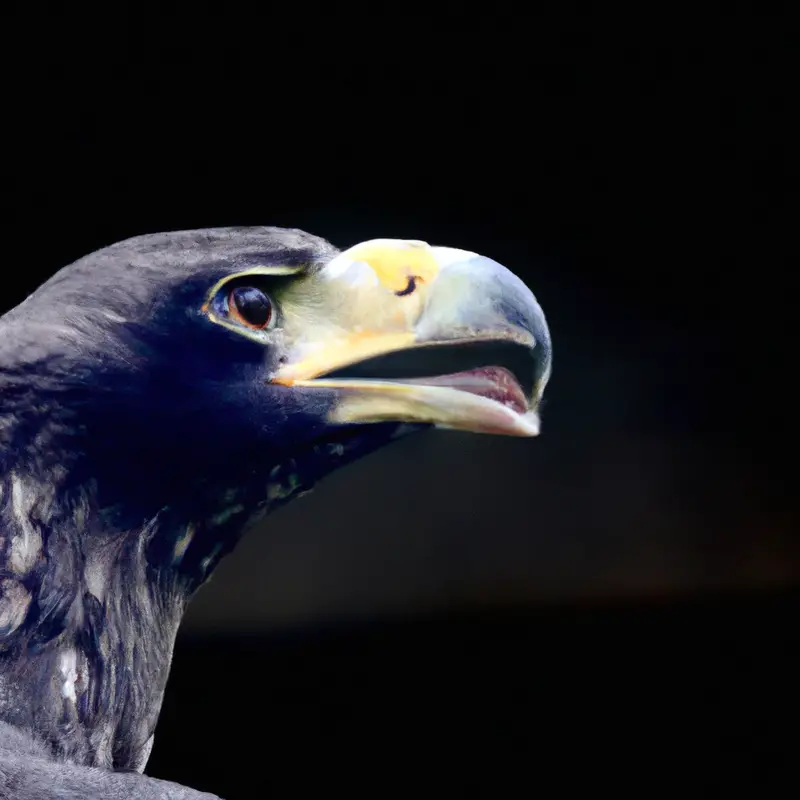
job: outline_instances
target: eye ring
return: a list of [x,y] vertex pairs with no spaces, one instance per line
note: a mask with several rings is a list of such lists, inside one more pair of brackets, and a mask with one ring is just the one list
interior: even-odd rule
[[251,286],[236,286],[229,290],[227,297],[227,306],[229,317],[245,327],[255,330],[264,330],[271,326],[275,317],[273,306],[269,298],[261,289]]

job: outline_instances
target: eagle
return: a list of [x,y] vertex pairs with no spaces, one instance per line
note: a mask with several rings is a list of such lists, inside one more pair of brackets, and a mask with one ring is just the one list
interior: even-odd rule
[[541,400],[551,372],[552,348],[545,315],[530,289],[505,266],[472,252],[414,240],[372,239],[341,251],[323,239],[294,228],[232,227],[143,235],[111,245],[64,267],[0,320],[0,798],[22,799],[211,798],[196,790],[145,776],[179,625],[189,601],[247,529],[334,470],[398,439],[435,426],[477,433],[530,437],[539,434]]

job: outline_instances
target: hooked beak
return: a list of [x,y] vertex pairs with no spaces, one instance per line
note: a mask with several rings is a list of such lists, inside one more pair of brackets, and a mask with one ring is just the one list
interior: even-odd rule
[[[520,279],[495,261],[467,251],[429,245],[424,242],[386,239],[364,242],[336,256],[317,273],[318,296],[333,313],[303,326],[303,335],[290,343],[288,360],[270,378],[274,384],[335,390],[337,399],[328,417],[332,424],[358,424],[389,421],[423,423],[467,431],[530,437],[539,434],[539,405],[551,371],[551,341],[545,317],[535,297]],[[342,377],[330,374],[394,352],[418,351],[421,360],[427,347],[468,345],[478,342],[516,345],[531,353],[531,375],[514,374],[497,363],[476,363],[474,368],[448,375],[389,379],[379,374],[365,378]],[[531,387],[526,393],[521,384]]]

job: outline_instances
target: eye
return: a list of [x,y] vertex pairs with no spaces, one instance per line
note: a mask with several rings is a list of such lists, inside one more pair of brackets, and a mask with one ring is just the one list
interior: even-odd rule
[[230,290],[228,297],[228,310],[230,317],[247,327],[259,330],[267,328],[273,318],[273,308],[269,297],[261,290],[255,287],[239,286]]

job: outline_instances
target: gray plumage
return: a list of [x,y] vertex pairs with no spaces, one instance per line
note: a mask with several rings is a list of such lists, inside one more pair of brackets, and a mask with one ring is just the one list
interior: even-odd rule
[[86,767],[66,761],[55,761],[43,746],[6,723],[0,722],[0,799],[5,800],[221,800],[215,795],[197,791],[175,783],[146,777],[135,772],[113,772],[95,767]]
[[[0,705],[0,796],[1,800],[152,798],[211,798],[207,794],[143,776],[168,675],[176,632],[190,597],[224,553],[214,542],[187,558],[185,571],[154,562],[151,544],[162,537],[173,552],[193,520],[171,516],[165,507],[134,505],[134,516],[142,509],[139,525],[97,496],[95,466],[83,464],[85,420],[78,419],[85,391],[98,394],[120,391],[120,383],[145,379],[153,345],[136,336],[136,325],[149,326],[161,303],[173,301],[186,281],[200,276],[209,285],[219,276],[254,265],[302,263],[310,268],[338,252],[324,241],[300,231],[260,228],[179,232],[140,237],[113,245],[60,271],[29,298],[0,319]],[[113,458],[125,460],[124,441]],[[241,517],[231,520],[236,527],[246,526]],[[124,421],[125,407],[114,410]]]

